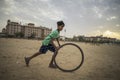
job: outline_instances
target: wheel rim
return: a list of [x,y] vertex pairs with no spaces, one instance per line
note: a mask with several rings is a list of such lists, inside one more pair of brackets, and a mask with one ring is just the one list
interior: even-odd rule
[[[59,69],[65,72],[72,72],[80,68],[82,65],[84,61],[84,55],[82,49],[77,45],[73,43],[68,43],[61,45],[56,51],[54,56],[53,59],[54,57],[54,62],[55,64],[58,68]],[[73,69],[67,70],[62,68],[58,65],[56,61],[56,57],[58,53],[58,51],[63,47],[68,45],[71,45],[77,47],[79,50],[82,57],[82,59],[78,66],[77,66]]]

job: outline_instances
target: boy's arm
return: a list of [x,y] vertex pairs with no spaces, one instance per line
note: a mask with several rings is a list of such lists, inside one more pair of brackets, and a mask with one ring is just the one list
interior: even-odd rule
[[54,39],[51,39],[51,43],[57,50],[57,46],[54,44]]
[[60,46],[59,39],[58,37],[57,39],[56,39],[59,46]]

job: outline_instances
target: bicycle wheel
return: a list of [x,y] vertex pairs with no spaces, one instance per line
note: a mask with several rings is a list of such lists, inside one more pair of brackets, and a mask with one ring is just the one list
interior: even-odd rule
[[77,45],[73,43],[68,43],[61,45],[56,51],[54,57],[54,62],[55,64],[58,68],[59,69],[65,72],[72,72],[80,68],[83,63],[84,59],[84,55],[82,49]]

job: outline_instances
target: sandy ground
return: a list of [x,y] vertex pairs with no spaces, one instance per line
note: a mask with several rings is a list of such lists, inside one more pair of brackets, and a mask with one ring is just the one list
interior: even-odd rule
[[120,46],[116,45],[106,45],[108,44],[100,45],[96,45],[81,43],[75,43],[77,44],[82,48],[84,52],[85,58],[84,62],[81,68],[74,72],[68,73],[63,72],[58,69],[54,69],[48,68],[48,65],[50,61],[52,54],[49,50],[48,53],[44,55],[39,56],[35,58],[31,61],[30,66],[29,68],[25,66],[24,60],[24,56],[29,56],[38,51],[40,46],[41,46],[41,41],[35,40],[14,39],[8,39],[0,38],[0,80],[120,80]]

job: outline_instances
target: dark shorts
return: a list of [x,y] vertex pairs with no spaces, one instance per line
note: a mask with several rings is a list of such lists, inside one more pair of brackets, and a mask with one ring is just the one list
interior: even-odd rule
[[49,50],[53,52],[55,52],[55,49],[53,45],[51,44],[46,45],[48,46],[43,45],[40,47],[39,52],[43,53],[44,54]]

